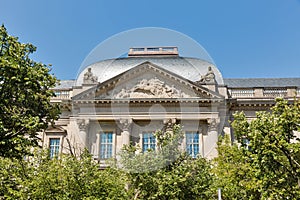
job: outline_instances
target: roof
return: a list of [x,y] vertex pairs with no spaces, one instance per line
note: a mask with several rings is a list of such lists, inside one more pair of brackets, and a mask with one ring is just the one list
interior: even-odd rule
[[[216,80],[219,84],[223,84],[223,80],[219,71],[213,64],[201,59],[196,58],[176,57],[172,56],[166,57],[147,56],[143,57],[130,57],[113,59],[105,60],[98,62],[86,67],[91,68],[92,73],[98,77],[98,82],[103,82],[112,78],[136,66],[145,62],[150,62],[162,68],[172,72],[192,81],[197,81],[202,77],[200,76],[206,74],[209,66],[211,66],[216,76]],[[86,70],[82,70],[77,79],[76,85],[81,85]]]
[[237,88],[256,87],[290,87],[288,86],[299,87],[300,89],[300,78],[224,78],[224,84],[228,86],[230,88]]
[[[289,87],[291,86],[300,88],[300,78],[224,78],[224,84],[228,86],[230,88],[237,88],[256,87]],[[70,89],[76,84],[76,80],[61,80],[59,85],[58,85],[53,89],[59,89],[57,90],[64,89]]]
[[58,90],[62,89],[69,89],[73,87],[75,85],[76,81],[74,80],[60,80],[59,84],[56,84],[55,88],[53,88]]
[[[110,99],[108,90],[105,88],[110,88],[113,84],[113,88],[117,87],[117,85],[121,86],[121,88],[125,88],[124,82],[118,82],[121,80],[130,80],[135,77],[137,73],[144,74],[149,70],[153,72],[157,72],[165,76],[165,78],[170,77],[174,80],[180,84],[187,85],[189,89],[190,88],[191,88],[196,91],[201,91],[202,98],[210,99],[219,100],[223,99],[224,97],[217,93],[206,88],[201,85],[199,85],[194,82],[184,78],[179,75],[153,64],[153,63],[147,61],[114,77],[113,78],[106,81],[98,84],[74,96],[73,95],[73,100],[90,100],[87,98],[92,97],[92,100],[98,99],[100,100],[104,98],[100,97],[102,98],[95,98],[97,92],[101,91],[105,93],[105,98],[109,97]],[[191,97],[186,97],[189,98]],[[176,99],[178,98],[173,98]]]

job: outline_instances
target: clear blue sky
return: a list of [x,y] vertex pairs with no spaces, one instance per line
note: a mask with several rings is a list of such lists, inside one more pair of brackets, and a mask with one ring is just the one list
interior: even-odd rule
[[53,66],[52,72],[60,79],[74,79],[81,64],[89,52],[102,41],[115,34],[130,29],[144,27],[162,27],[175,30],[185,34],[194,39],[204,47],[216,63],[223,76],[227,78],[244,77],[300,77],[300,0],[249,0],[245,1],[237,0],[196,0],[192,1],[144,0],[112,0],[108,1],[94,0],[85,1],[63,0],[51,0],[47,1],[31,0],[0,0],[0,23],[4,23],[11,35],[18,36],[21,42],[29,42],[38,47],[37,51],[34,55],[34,59]]

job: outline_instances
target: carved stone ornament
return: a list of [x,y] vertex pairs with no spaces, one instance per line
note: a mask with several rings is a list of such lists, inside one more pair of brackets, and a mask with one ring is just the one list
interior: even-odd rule
[[208,130],[209,132],[213,131],[217,131],[218,126],[219,122],[219,120],[214,118],[209,118],[211,119],[207,119],[208,125]]
[[216,83],[214,71],[213,73],[211,66],[208,67],[208,71],[203,77],[202,75],[199,81],[197,82],[201,84],[212,83]]
[[173,131],[173,127],[176,123],[176,119],[174,118],[170,119],[165,119],[164,122],[164,127],[166,131]]
[[91,73],[91,68],[88,68],[88,71],[84,73],[83,82],[83,84],[96,84],[98,80],[98,77],[93,75],[92,71]]
[[155,77],[156,78],[153,78],[148,80],[144,79],[138,82],[133,88],[126,90],[127,89],[123,89],[118,93],[113,97],[118,99],[121,98],[188,98],[191,96],[186,94],[180,90],[175,88],[174,85],[170,86],[166,84],[162,81]]
[[85,119],[78,119],[77,122],[78,126],[80,131],[86,131],[87,128],[89,124],[89,120]]
[[121,131],[128,131],[132,123],[132,119],[120,119],[119,122],[121,126],[119,127],[123,130]]

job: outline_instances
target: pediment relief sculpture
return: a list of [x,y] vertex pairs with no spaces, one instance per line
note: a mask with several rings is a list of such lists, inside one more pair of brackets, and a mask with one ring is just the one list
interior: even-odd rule
[[174,85],[170,86],[166,84],[162,81],[155,77],[156,78],[148,79],[150,80],[144,79],[140,81],[132,88],[127,90],[123,88],[120,92],[113,97],[118,99],[121,98],[187,98],[191,97],[190,95],[186,94],[180,90],[175,88]]

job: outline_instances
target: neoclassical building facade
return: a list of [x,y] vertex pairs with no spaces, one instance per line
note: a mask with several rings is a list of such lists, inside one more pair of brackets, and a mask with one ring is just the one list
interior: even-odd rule
[[216,156],[216,145],[219,135],[226,134],[233,135],[228,121],[232,119],[232,114],[237,111],[244,111],[249,120],[255,117],[255,112],[264,110],[268,111],[274,104],[274,98],[282,97],[290,101],[300,97],[300,78],[273,78],[223,79],[220,72],[213,64],[201,59],[180,57],[177,47],[148,47],[144,48],[130,48],[127,57],[100,61],[89,66],[80,73],[77,80],[63,80],[53,89],[57,95],[50,101],[60,104],[62,112],[59,120],[45,131],[42,136],[43,145],[50,148],[51,157],[58,153],[73,153],[78,154],[86,147],[96,160],[103,162],[107,159],[116,157],[118,153],[124,144],[133,144],[139,146],[141,152],[151,149],[155,150],[156,141],[153,133],[157,130],[167,130],[171,131],[174,124],[181,124],[185,136],[180,147],[194,157],[199,155],[204,157],[211,158]]

